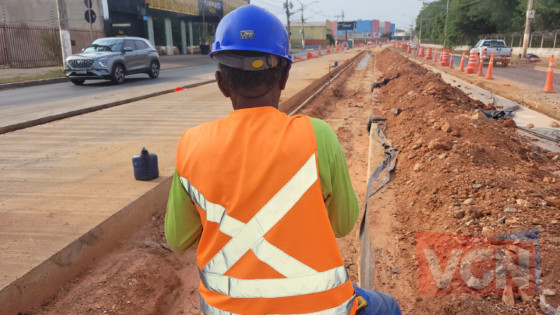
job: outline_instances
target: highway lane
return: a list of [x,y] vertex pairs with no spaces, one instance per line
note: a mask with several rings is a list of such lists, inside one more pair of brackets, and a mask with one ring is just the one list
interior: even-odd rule
[[216,63],[209,61],[203,64],[184,67],[178,67],[161,70],[159,78],[151,80],[146,74],[139,74],[128,76],[124,84],[115,85],[108,81],[90,80],[80,87],[68,82],[0,91],[0,128],[46,117],[120,101],[152,94],[182,86],[213,80],[217,68]]

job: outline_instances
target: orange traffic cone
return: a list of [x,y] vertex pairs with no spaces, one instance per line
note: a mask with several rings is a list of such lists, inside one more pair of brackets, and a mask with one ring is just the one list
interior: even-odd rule
[[174,90],[174,92],[178,92],[183,90],[183,88],[181,87],[176,87]]
[[409,45],[407,45],[407,53],[409,53],[410,55],[411,51],[411,46]]
[[494,55],[494,51],[492,51],[491,54],[490,61],[489,59],[489,64],[486,76],[487,79],[493,79],[493,71]]
[[454,51],[452,48],[451,53],[449,57],[449,68],[452,69],[453,69],[453,65],[454,61],[453,56],[454,58]]
[[436,48],[433,56],[433,60],[431,61],[436,62],[437,62],[437,50]]
[[553,84],[554,70],[554,55],[551,55],[551,58],[550,58],[548,70],[547,77],[544,89],[545,92],[554,92]]
[[477,53],[473,51],[470,54],[467,67],[465,69],[465,73],[471,74],[475,73],[476,69],[476,65],[477,61],[476,59],[477,57]]
[[465,51],[463,51],[460,63],[460,66],[458,70],[460,71],[464,71],[464,63],[465,55]]
[[419,51],[419,55],[417,55],[421,58],[425,57],[424,56],[424,47],[420,47]]
[[477,75],[480,76],[484,76],[483,67],[483,61],[482,57],[479,57],[478,60],[478,68]]
[[307,52],[307,59],[309,59],[313,58],[313,54],[311,52]]

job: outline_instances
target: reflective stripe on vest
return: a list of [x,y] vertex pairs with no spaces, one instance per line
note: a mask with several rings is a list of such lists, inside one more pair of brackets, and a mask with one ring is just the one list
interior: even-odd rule
[[[264,239],[264,235],[274,227],[289,211],[318,179],[318,173],[314,153],[306,162],[298,171],[251,219],[247,224],[227,215],[223,206],[210,202],[184,177],[179,178],[185,189],[195,203],[206,212],[207,221],[218,223],[220,231],[233,238],[200,270],[200,277],[202,282],[207,289],[227,295],[234,298],[272,298],[292,296],[316,293],[325,291],[338,287],[348,281],[348,275],[343,265],[323,272],[319,272],[292,257]],[[258,259],[267,264],[287,278],[249,280],[232,278],[224,275],[249,250],[253,251]]]
[[[309,313],[302,313],[299,315],[336,315],[349,314],[351,310],[354,303],[355,295],[354,295],[342,304],[336,307],[329,309],[317,312]],[[224,315],[238,315],[238,314],[226,311],[221,310],[217,308],[213,307],[205,302],[201,296],[200,301],[200,307],[203,314]]]

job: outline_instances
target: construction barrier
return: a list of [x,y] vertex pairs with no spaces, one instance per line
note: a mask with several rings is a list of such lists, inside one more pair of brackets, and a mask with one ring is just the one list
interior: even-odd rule
[[454,51],[452,48],[449,61],[449,68],[452,69],[453,69],[454,63]]
[[553,82],[554,72],[554,55],[551,55],[549,62],[547,77],[544,89],[545,92],[554,92]]
[[427,50],[426,56],[425,59],[427,60],[431,60],[432,58],[432,48],[428,47]]
[[446,49],[441,51],[440,66],[448,67],[449,65],[449,50]]
[[419,57],[423,58],[424,56],[424,47],[420,47],[419,52]]

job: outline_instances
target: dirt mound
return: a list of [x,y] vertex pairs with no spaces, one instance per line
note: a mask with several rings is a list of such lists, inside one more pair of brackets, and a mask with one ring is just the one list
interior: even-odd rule
[[[434,313],[449,312],[472,313],[509,313],[513,310],[501,303],[501,297],[461,296],[420,297],[416,271],[415,232],[428,231],[461,235],[488,236],[534,228],[541,228],[541,267],[542,271],[541,286],[560,291],[558,258],[560,233],[558,199],[560,195],[560,168],[557,155],[543,150],[532,144],[532,139],[519,136],[513,128],[504,127],[499,121],[489,119],[478,110],[486,105],[468,98],[463,92],[442,82],[438,76],[419,70],[420,66],[386,49],[376,57],[380,77],[391,77],[397,72],[401,75],[377,91],[374,107],[375,115],[387,118],[387,135],[400,152],[394,179],[381,197],[380,204],[387,198],[394,201],[394,233],[398,235],[402,249],[395,259],[407,272],[394,284],[411,286],[410,290],[389,289],[403,304],[403,309]],[[517,295],[516,308],[535,311],[539,309],[539,303],[531,301],[522,302]],[[393,113],[395,109],[401,110],[397,116]],[[378,289],[386,286],[377,282]]]

